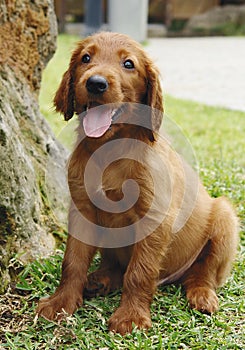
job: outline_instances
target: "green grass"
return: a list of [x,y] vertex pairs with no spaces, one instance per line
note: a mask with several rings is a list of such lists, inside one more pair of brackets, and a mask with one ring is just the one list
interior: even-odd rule
[[[154,298],[151,308],[153,327],[147,332],[134,330],[133,334],[123,337],[108,332],[107,321],[113,311],[119,305],[120,293],[115,293],[104,298],[96,298],[88,301],[72,316],[60,323],[50,322],[43,319],[34,320],[35,310],[38,299],[53,292],[58,284],[64,248],[63,244],[53,257],[36,261],[23,268],[16,259],[11,260],[11,269],[22,269],[16,286],[9,289],[7,293],[1,297],[0,318],[1,341],[0,349],[41,349],[172,349],[245,349],[244,333],[245,329],[244,288],[245,267],[244,251],[241,247],[231,276],[226,284],[218,291],[220,310],[211,317],[189,309],[182,288],[173,285],[159,288]],[[245,230],[245,159],[244,155],[245,145],[245,113],[210,107],[191,102],[178,100],[168,96],[165,99],[166,114],[179,125],[195,151],[199,166],[200,175],[211,196],[226,195],[233,201],[241,220],[241,239],[244,244]],[[63,118],[51,112],[51,100],[63,73],[67,67],[71,49],[78,38],[63,36],[59,38],[58,50],[54,58],[45,71],[40,101],[42,110],[57,135],[64,126]],[[98,262],[98,256],[94,262],[94,268]]]

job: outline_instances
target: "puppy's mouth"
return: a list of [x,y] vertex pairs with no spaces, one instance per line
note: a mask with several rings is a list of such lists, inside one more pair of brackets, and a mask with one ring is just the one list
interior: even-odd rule
[[100,104],[96,102],[90,102],[85,106],[86,114],[83,119],[83,126],[85,134],[89,137],[98,138],[104,135],[111,127],[112,123],[116,121],[120,115],[122,111],[122,107],[112,104]]

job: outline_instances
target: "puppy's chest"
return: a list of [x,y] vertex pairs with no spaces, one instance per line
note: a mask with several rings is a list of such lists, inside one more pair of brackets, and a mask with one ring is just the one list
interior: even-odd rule
[[121,169],[113,167],[104,173],[102,184],[102,188],[98,189],[99,194],[97,194],[101,199],[101,204],[97,210],[97,216],[99,223],[109,227],[120,227],[127,226],[138,220],[139,215],[142,210],[143,203],[140,198],[141,194],[140,186],[136,174],[132,175],[131,171],[127,171],[130,169],[119,170]]

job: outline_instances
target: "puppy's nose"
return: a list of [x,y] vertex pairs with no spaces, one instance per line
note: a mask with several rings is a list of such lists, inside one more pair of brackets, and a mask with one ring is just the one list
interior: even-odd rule
[[100,94],[105,92],[108,88],[108,83],[106,79],[102,76],[98,75],[94,75],[89,78],[86,83],[86,87],[88,91],[89,92],[95,94]]

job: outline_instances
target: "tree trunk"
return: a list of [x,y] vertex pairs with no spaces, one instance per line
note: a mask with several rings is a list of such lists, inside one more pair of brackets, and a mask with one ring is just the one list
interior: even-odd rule
[[[62,184],[66,152],[61,145],[57,143],[50,129],[39,110],[38,103],[38,96],[42,70],[55,51],[56,33],[56,20],[53,9],[52,0],[17,1],[1,0],[0,5],[0,279],[1,283],[0,290],[4,290],[11,279],[9,265],[10,259],[16,255],[25,262],[37,256],[45,256],[53,251],[55,244],[53,232],[61,229],[62,223],[57,220],[51,208],[50,199],[51,198],[59,212],[64,213],[65,209],[62,204],[67,200],[62,197]],[[51,173],[52,169],[48,164],[56,164],[56,169],[63,169],[53,174]]]

